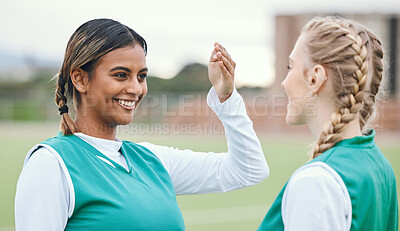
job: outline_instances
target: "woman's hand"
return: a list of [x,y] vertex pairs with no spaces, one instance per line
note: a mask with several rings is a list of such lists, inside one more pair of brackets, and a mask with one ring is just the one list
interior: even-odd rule
[[209,61],[209,65],[208,69],[210,82],[212,83],[215,89],[221,103],[225,101],[229,98],[233,91],[234,87],[234,73],[236,65],[229,54],[223,46],[216,42]]

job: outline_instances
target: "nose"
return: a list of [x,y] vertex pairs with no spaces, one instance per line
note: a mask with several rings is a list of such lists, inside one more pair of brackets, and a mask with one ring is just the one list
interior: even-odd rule
[[139,82],[137,78],[132,78],[131,82],[130,80],[126,88],[126,92],[129,94],[135,94],[133,95],[139,96],[143,93],[143,89],[141,84]]

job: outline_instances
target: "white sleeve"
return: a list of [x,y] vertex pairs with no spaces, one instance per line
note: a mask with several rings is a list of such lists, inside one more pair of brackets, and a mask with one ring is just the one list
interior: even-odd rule
[[62,169],[56,157],[47,148],[43,147],[33,153],[33,154],[26,162],[20,175],[17,185],[17,189],[15,199],[15,227],[17,231],[22,230],[38,231],[47,230],[64,230],[66,226],[69,214],[69,192],[68,185],[65,174]]
[[299,230],[318,231],[322,230],[327,231],[345,231],[350,230],[352,209],[350,197],[346,187],[342,179],[337,172],[324,162],[315,162],[304,166],[296,171],[290,179],[284,193],[282,200],[282,215],[285,231]]
[[160,158],[171,177],[175,190],[176,194],[196,194],[205,193],[224,192],[243,187],[253,185],[260,182],[269,175],[269,169],[262,150],[261,145],[254,131],[252,122],[248,117],[242,97],[237,93],[236,88],[228,100],[221,104],[215,92],[214,88],[211,88],[207,100],[210,106],[220,119],[224,126],[227,139],[228,153],[212,153],[196,152],[189,150],[179,150],[174,148],[146,143],[139,143],[148,148]]

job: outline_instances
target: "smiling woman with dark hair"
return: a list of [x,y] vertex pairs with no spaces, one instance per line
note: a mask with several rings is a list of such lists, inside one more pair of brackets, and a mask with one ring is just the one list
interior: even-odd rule
[[[228,153],[204,153],[178,149],[146,143],[136,143],[119,140],[116,135],[117,126],[129,124],[137,107],[147,92],[146,78],[148,70],[146,63],[147,44],[143,38],[127,26],[110,19],[95,19],[84,24],[74,33],[68,43],[62,68],[58,74],[55,100],[61,115],[61,131],[56,137],[48,139],[32,148],[27,155],[18,183],[15,201],[15,221],[17,230],[97,230],[185,230],[184,221],[176,200],[176,194],[193,194],[223,192],[256,184],[268,176],[269,170],[258,139],[253,129],[251,121],[247,115],[243,100],[234,87],[234,76],[235,64],[224,47],[216,42],[209,61],[209,78],[213,86],[208,95],[207,102],[222,121],[227,135]],[[67,102],[72,97],[76,112],[75,120],[70,117]]]

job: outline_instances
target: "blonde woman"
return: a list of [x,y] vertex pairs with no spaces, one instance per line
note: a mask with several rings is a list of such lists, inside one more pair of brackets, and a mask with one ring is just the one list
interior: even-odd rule
[[[290,125],[307,125],[316,140],[312,153],[312,160],[295,171],[274,202],[258,229],[259,230],[293,230],[322,231],[355,230],[398,231],[398,207],[395,175],[390,164],[374,142],[375,131],[367,128],[375,112],[375,100],[381,84],[383,65],[383,55],[381,43],[371,31],[358,23],[338,17],[313,18],[304,28],[289,58],[289,72],[282,85],[289,99],[287,109],[286,122]],[[315,107],[315,111],[309,110]]]
[[[129,27],[110,19],[95,19],[85,23],[76,30],[68,42],[62,67],[57,77],[57,84],[55,100],[61,115],[61,133],[33,147],[28,153],[18,182],[15,203],[15,214],[16,230],[42,231],[47,230],[83,230],[87,231],[134,230],[185,230],[184,221],[176,200],[176,194],[195,194],[227,191],[256,184],[268,176],[268,167],[258,139],[253,129],[242,99],[234,87],[234,76],[235,64],[224,47],[217,43],[214,45],[209,62],[209,78],[214,87],[209,92],[208,103],[220,118],[226,130],[228,146],[228,153],[203,153],[146,143],[137,143],[119,140],[116,135],[117,126],[124,125],[131,122],[135,110],[147,92],[146,78],[148,70],[146,63],[147,44],[143,38]],[[76,109],[76,115],[74,121],[69,115],[67,103],[71,98]]]

